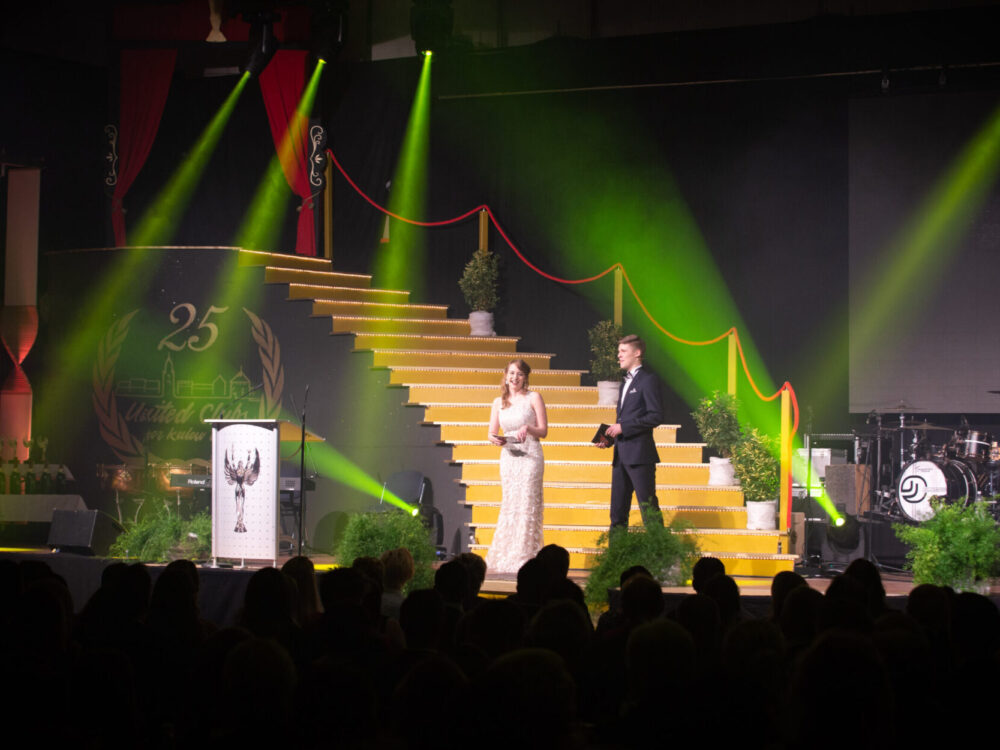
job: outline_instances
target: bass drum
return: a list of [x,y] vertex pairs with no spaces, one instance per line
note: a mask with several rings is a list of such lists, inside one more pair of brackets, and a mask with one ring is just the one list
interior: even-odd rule
[[978,487],[975,475],[968,465],[961,461],[937,458],[930,460],[920,460],[909,463],[904,469],[899,480],[897,497],[900,508],[905,516],[914,521],[923,521],[935,516],[930,501],[931,497],[939,497],[949,503],[961,502],[966,504],[976,500],[978,493]]

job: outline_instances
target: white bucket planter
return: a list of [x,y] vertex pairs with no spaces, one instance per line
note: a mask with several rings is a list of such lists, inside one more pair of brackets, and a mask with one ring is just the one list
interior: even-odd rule
[[776,527],[776,516],[777,500],[772,500],[768,501],[760,501],[746,502],[747,522],[747,530],[774,530]]
[[475,311],[470,313],[469,319],[470,325],[470,334],[473,336],[480,336],[485,337],[492,336],[496,336],[493,326],[494,320],[493,312]]
[[710,457],[709,462],[709,476],[708,485],[713,486],[732,486],[736,484],[735,471],[730,459],[726,458]]
[[597,381],[598,395],[598,405],[613,405],[617,406],[619,400],[621,383],[620,381]]

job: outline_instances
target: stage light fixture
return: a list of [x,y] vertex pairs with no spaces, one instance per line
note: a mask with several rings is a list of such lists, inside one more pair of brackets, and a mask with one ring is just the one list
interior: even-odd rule
[[317,62],[329,63],[335,61],[341,52],[346,39],[348,28],[348,5],[347,0],[320,0],[314,3],[310,26],[310,56]]
[[243,14],[243,20],[251,24],[248,39],[250,53],[242,72],[248,72],[252,78],[257,78],[270,62],[277,50],[278,41],[274,34],[273,23],[281,18],[279,13],[268,10]]
[[453,10],[451,6],[451,0],[413,0],[410,16],[411,37],[413,38],[417,52],[424,55],[446,49],[450,43],[453,27]]

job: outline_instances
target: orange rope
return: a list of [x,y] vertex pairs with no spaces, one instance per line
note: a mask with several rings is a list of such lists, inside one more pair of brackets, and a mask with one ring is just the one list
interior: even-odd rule
[[794,419],[790,437],[794,438],[799,424],[799,409],[794,389],[787,380],[772,396],[764,396],[751,376],[737,329],[733,327],[713,339],[702,341],[693,341],[682,338],[665,329],[652,315],[636,291],[622,263],[618,262],[596,275],[580,279],[564,279],[545,272],[530,262],[515,244],[500,225],[493,212],[486,203],[450,219],[430,222],[413,220],[394,213],[376,202],[361,189],[342,166],[331,149],[327,149],[327,153],[343,177],[362,198],[377,210],[387,215],[410,224],[426,227],[444,226],[465,220],[480,210],[486,211],[492,224],[511,249],[524,264],[547,279],[566,284],[580,284],[598,280],[614,270],[620,269],[628,287],[640,308],[653,325],[665,335],[678,343],[695,346],[707,346],[718,342],[731,335],[735,336],[743,370],[755,394],[763,401],[773,401],[785,390],[789,391],[793,407]]

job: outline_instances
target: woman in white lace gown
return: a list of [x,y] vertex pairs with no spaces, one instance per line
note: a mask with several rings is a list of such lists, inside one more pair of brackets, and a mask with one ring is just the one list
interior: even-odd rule
[[540,439],[547,435],[547,417],[544,402],[538,393],[528,390],[529,365],[522,360],[516,358],[507,366],[501,385],[501,396],[493,401],[489,430],[489,442],[501,447],[500,470],[502,489],[502,502],[497,525],[486,560],[489,570],[499,573],[516,573],[525,562],[535,556],[543,545],[543,480],[544,462]]

